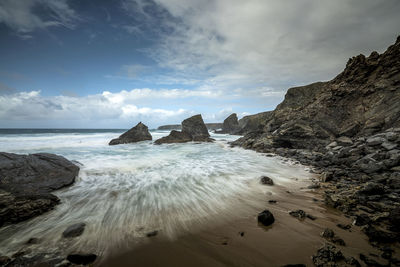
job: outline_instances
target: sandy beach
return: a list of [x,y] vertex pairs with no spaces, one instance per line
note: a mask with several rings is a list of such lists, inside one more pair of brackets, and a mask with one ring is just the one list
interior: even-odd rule
[[[338,227],[337,224],[352,224],[351,220],[347,218],[337,211],[325,207],[321,198],[321,192],[303,188],[304,183],[297,183],[297,188],[292,186],[289,191],[283,186],[276,186],[277,193],[272,196],[265,194],[265,200],[264,207],[274,213],[275,221],[271,226],[265,227],[257,222],[257,213],[253,213],[232,221],[214,225],[199,231],[185,234],[172,240],[164,236],[161,231],[156,237],[151,237],[143,244],[138,244],[131,250],[120,252],[116,252],[98,265],[103,266],[282,266],[288,264],[304,264],[308,266],[313,266],[311,257],[325,241],[321,234],[325,228],[330,228],[345,241],[346,246],[339,246],[344,255],[356,257],[361,253],[370,253],[380,255],[379,251],[370,246],[367,239],[358,226],[352,226],[350,230],[344,230]],[[300,209],[316,217],[315,221],[308,218],[300,219],[290,216],[289,211]],[[264,189],[266,185],[259,184],[260,190]],[[276,203],[269,203],[269,200],[276,200]]]

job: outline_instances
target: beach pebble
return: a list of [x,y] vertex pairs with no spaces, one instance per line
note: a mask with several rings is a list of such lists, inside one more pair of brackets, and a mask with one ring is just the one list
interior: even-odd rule
[[94,262],[96,260],[97,256],[94,254],[71,254],[67,256],[67,260],[72,263],[74,264],[83,265],[87,265]]
[[275,220],[273,214],[268,210],[264,210],[264,211],[258,214],[258,222],[262,223],[264,226],[268,226],[274,223]]
[[80,236],[84,231],[86,224],[84,223],[78,223],[73,225],[72,225],[67,228],[62,234],[63,237],[66,238],[70,238]]
[[272,179],[270,177],[266,176],[262,176],[260,179],[261,184],[266,185],[270,185],[270,186],[274,185],[274,183]]
[[145,235],[148,237],[153,237],[157,235],[158,233],[158,232],[156,229],[155,231],[149,232]]
[[306,213],[302,210],[296,210],[294,211],[290,211],[289,213],[290,215],[299,219],[304,219],[306,217]]

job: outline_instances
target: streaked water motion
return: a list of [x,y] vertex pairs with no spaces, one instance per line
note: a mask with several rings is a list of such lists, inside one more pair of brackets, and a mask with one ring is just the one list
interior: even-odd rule
[[[261,175],[269,175],[277,185],[289,185],[295,182],[295,178],[305,178],[309,176],[302,166],[288,165],[277,158],[266,157],[260,154],[238,148],[230,148],[226,141],[234,140],[238,136],[220,135],[212,135],[217,141],[213,143],[197,143],[154,145],[150,142],[113,146],[108,146],[108,141],[118,136],[122,131],[62,132],[26,133],[21,134],[5,133],[0,134],[0,146],[2,151],[17,153],[31,153],[44,152],[60,154],[71,160],[75,160],[81,164],[81,170],[75,184],[68,188],[54,192],[63,202],[52,211],[26,222],[0,228],[0,253],[7,254],[18,249],[27,239],[34,237],[42,239],[37,249],[49,251],[62,249],[66,251],[90,248],[92,252],[101,254],[117,248],[144,241],[147,232],[159,230],[161,234],[169,238],[174,238],[178,235],[223,220],[228,220],[257,210],[265,204],[265,190],[274,195],[274,187],[269,187],[263,191],[259,191],[258,180]],[[70,225],[79,222],[85,222],[87,226],[82,236],[66,240],[61,238],[62,231]],[[154,140],[169,133],[156,131],[152,133]]]

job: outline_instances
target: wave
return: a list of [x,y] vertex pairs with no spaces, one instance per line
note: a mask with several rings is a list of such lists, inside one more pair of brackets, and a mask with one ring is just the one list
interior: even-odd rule
[[[150,142],[115,146],[108,146],[107,141],[114,137],[116,133],[98,133],[94,134],[80,134],[76,136],[62,134],[55,136],[17,137],[13,140],[0,138],[0,142],[7,142],[9,152],[22,152],[32,153],[44,149],[48,152],[64,155],[71,160],[76,160],[83,164],[78,179],[74,185],[56,193],[62,202],[55,210],[29,221],[0,229],[0,252],[7,254],[16,249],[28,238],[35,237],[42,239],[41,248],[45,250],[53,249],[74,250],[90,247],[100,254],[107,253],[113,249],[143,240],[147,232],[158,230],[169,238],[174,238],[188,230],[198,229],[212,223],[243,215],[259,208],[265,201],[265,192],[259,190],[256,185],[261,175],[267,175],[274,179],[276,185],[293,183],[296,179],[309,177],[303,166],[289,165],[276,158],[272,158],[238,148],[232,148],[223,140],[236,138],[225,135],[213,136],[218,139],[216,143],[154,145]],[[85,222],[87,226],[83,235],[77,239],[67,240],[61,238],[62,231],[70,225],[79,222]],[[168,133],[156,132],[153,136],[160,137]],[[268,194],[273,194],[274,187],[270,187]],[[86,140],[77,144],[75,140]]]

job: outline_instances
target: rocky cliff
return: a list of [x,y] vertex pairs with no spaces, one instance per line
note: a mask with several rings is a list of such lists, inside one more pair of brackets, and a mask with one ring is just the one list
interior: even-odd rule
[[326,82],[319,82],[304,86],[292,88],[287,91],[284,101],[261,121],[258,126],[263,128],[252,132],[235,143],[245,147],[260,150],[273,147],[308,148],[323,147],[341,136],[354,137],[374,134],[392,127],[400,127],[400,37],[395,44],[391,46],[381,55],[373,51],[370,56],[359,55],[349,59],[343,72],[330,81]]
[[[400,36],[394,45],[392,45],[382,54],[374,52],[368,57],[361,55],[349,59],[343,72],[330,81],[314,83],[309,85],[289,89],[283,102],[273,111],[265,115],[258,123],[254,130],[231,144],[263,152],[270,152],[295,159],[304,164],[313,166],[313,172],[320,174],[320,180],[311,187],[317,189],[321,188],[325,197],[325,204],[342,211],[354,220],[354,225],[359,226],[373,244],[378,246],[383,250],[389,246],[383,244],[396,243],[400,238],[400,65]],[[397,266],[400,261],[394,257],[386,257],[387,263]],[[368,263],[360,257],[369,266],[381,266]]]

